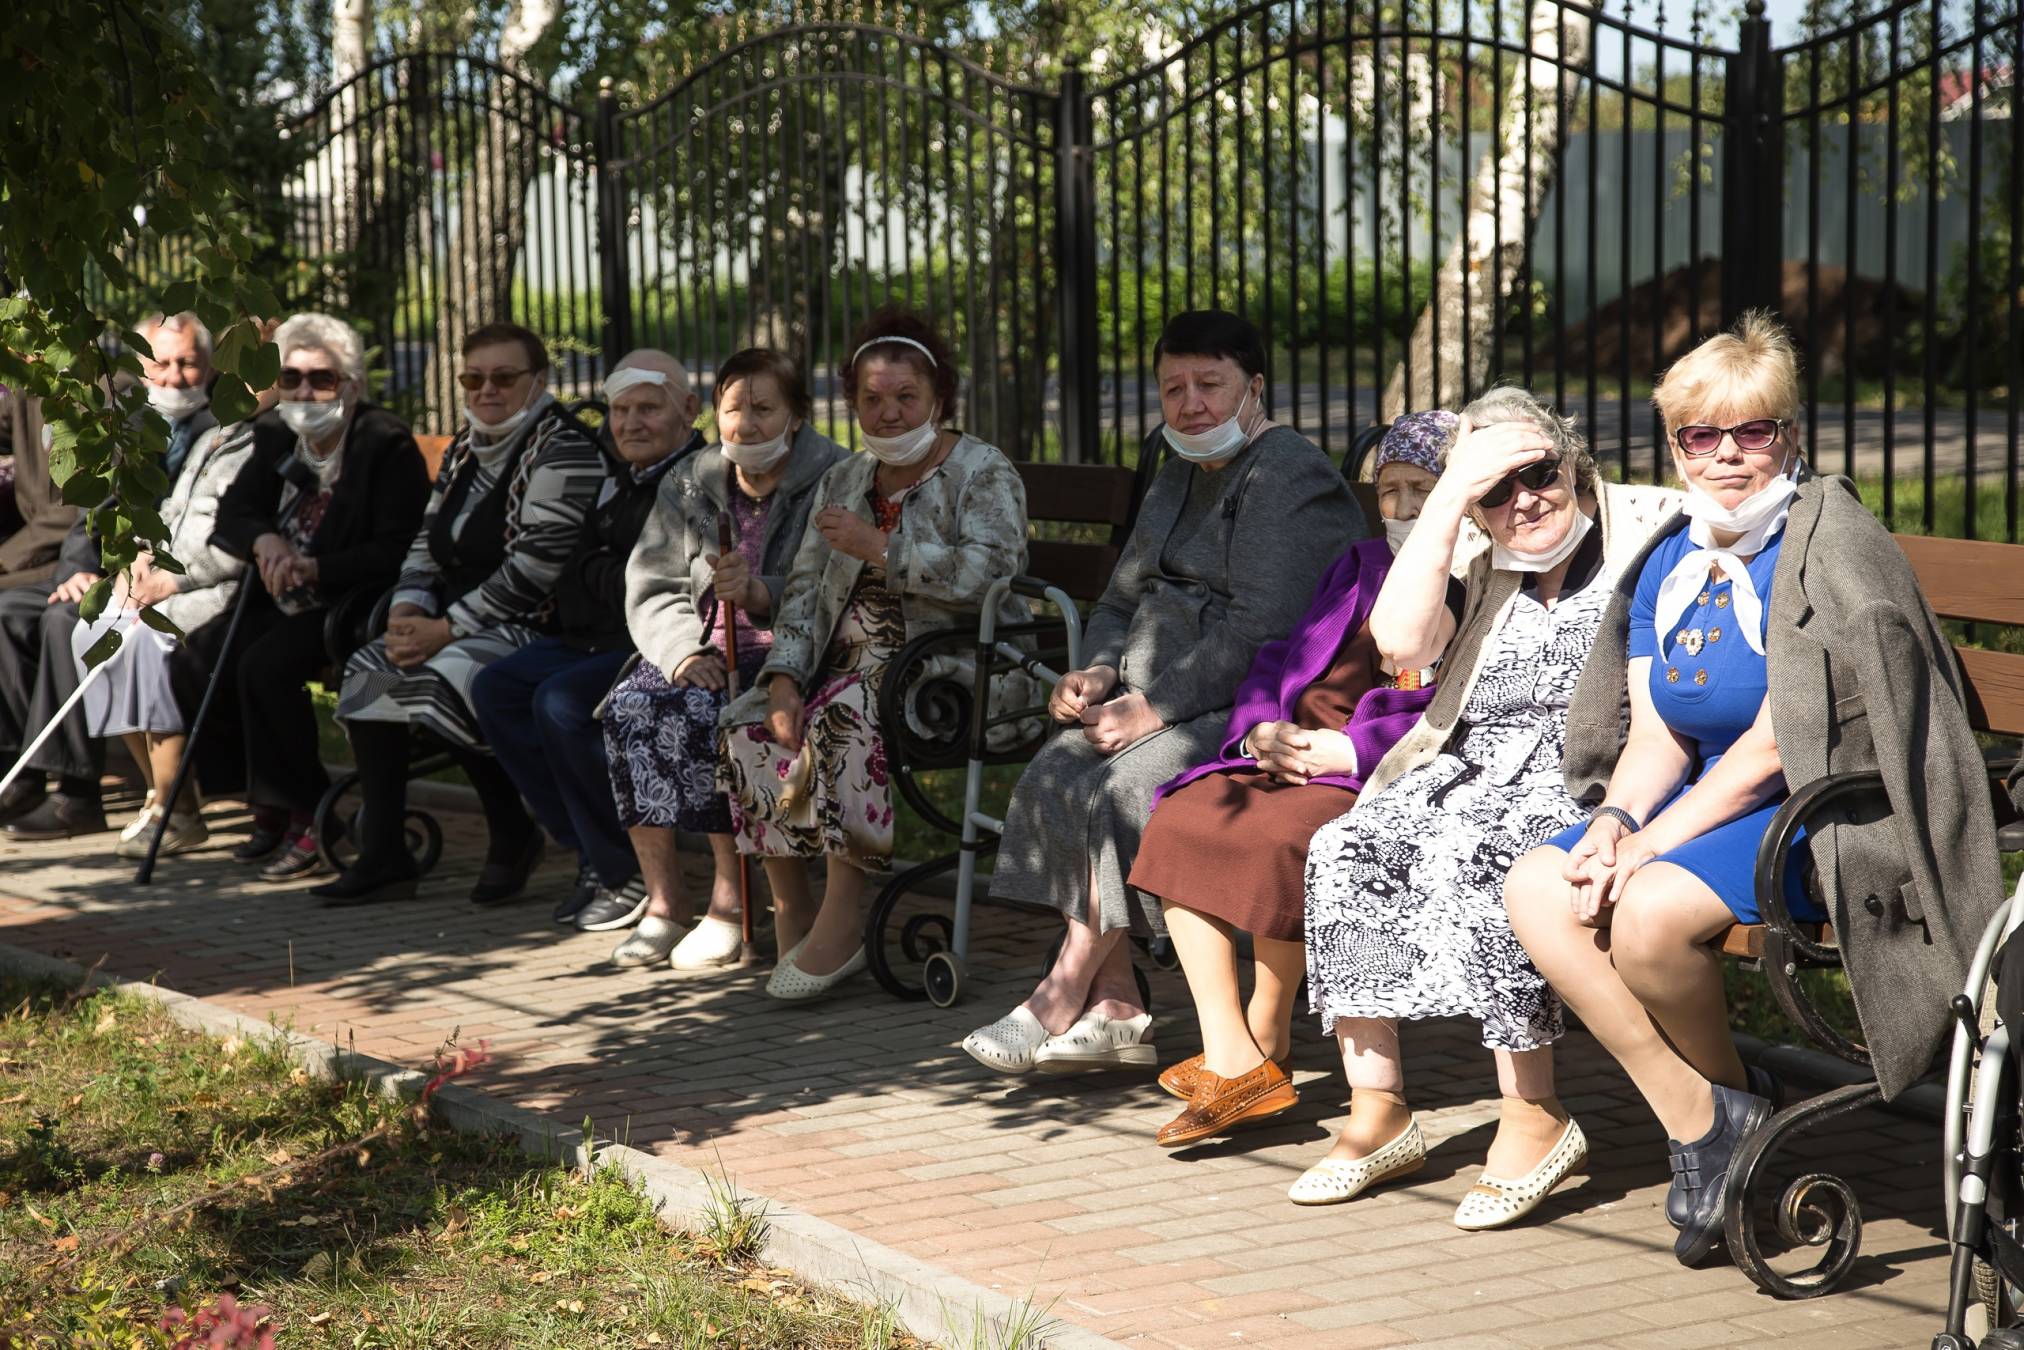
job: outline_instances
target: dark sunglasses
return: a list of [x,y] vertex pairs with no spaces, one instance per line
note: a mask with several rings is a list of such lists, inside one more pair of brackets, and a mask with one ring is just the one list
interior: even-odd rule
[[1480,498],[1479,503],[1484,508],[1498,508],[1510,501],[1519,486],[1537,494],[1553,485],[1559,478],[1562,460],[1556,457],[1535,462],[1507,475]]
[[509,389],[531,371],[524,369],[503,370],[486,373],[466,371],[458,374],[457,379],[462,389],[474,393],[489,383],[495,388],[501,390]]
[[1770,448],[1789,424],[1787,419],[1760,418],[1725,428],[1704,424],[1680,426],[1674,433],[1677,444],[1684,455],[1691,458],[1700,458],[1714,454],[1725,435],[1731,437],[1738,448],[1745,451],[1760,451]]
[[285,392],[292,392],[306,383],[314,392],[330,392],[336,390],[346,377],[342,372],[328,369],[321,369],[306,371],[297,368],[285,367],[280,370],[277,382],[279,388]]

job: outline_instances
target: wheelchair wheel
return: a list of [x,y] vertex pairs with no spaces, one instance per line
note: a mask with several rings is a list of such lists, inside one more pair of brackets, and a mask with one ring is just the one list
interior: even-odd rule
[[[1148,1012],[1153,1011],[1153,1001],[1147,976],[1138,963],[1134,960],[1132,967],[1142,1007]],[[1044,958],[1040,971],[1040,977],[1044,979],[1052,969],[1058,959],[1066,934],[1064,929],[1052,942]],[[1174,957],[1174,965],[1178,968],[1178,958]],[[1155,964],[1159,964],[1159,957],[1155,955]]]
[[[319,852],[326,864],[340,873],[357,860],[360,818],[364,809],[356,773],[340,776],[319,802],[313,821]],[[440,860],[443,848],[443,836],[439,823],[429,813],[411,809],[405,814],[405,845],[420,872],[427,875]]]
[[952,951],[936,951],[928,956],[923,969],[923,983],[928,1000],[938,1008],[951,1008],[961,999],[963,991],[964,969],[962,960]]

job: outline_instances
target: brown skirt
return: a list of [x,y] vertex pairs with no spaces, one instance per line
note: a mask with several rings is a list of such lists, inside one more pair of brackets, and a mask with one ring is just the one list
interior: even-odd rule
[[1324,785],[1295,786],[1279,782],[1256,770],[1235,770],[1210,774],[1166,796],[1149,819],[1128,881],[1133,889],[1223,920],[1259,937],[1295,942],[1304,940],[1304,868],[1310,840],[1317,830],[1350,810],[1357,796],[1348,789]]

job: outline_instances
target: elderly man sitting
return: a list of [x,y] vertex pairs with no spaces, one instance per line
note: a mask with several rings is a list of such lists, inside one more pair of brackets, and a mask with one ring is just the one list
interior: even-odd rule
[[616,455],[609,479],[555,585],[559,630],[488,666],[473,683],[472,705],[493,752],[547,833],[578,855],[578,885],[556,905],[555,920],[592,932],[620,928],[638,920],[646,902],[636,859],[618,817],[610,787],[604,742],[593,715],[634,651],[625,618],[625,569],[667,471],[705,443],[695,425],[699,404],[681,364],[660,350],[642,349],[625,356],[605,382],[609,436]]
[[[79,676],[70,645],[80,600],[101,577],[101,552],[82,515],[65,538],[51,580],[16,586],[0,595],[0,753],[10,762],[51,719],[77,686]],[[0,819],[13,839],[55,839],[102,831],[107,827],[98,783],[104,766],[103,746],[90,736],[84,716],[74,712],[43,745],[24,772],[0,799]],[[149,404],[169,424],[163,470],[172,490],[200,436],[217,425],[209,409],[212,336],[195,314],[186,312],[148,319],[137,328],[152,350],[141,362]],[[47,793],[44,774],[57,777],[57,792]]]

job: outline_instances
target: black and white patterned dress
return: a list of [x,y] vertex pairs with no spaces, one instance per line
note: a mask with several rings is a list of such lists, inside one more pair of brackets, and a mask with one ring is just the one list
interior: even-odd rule
[[1310,1005],[1330,1031],[1338,1018],[1411,1019],[1469,1014],[1481,1021],[1486,1048],[1522,1052],[1552,1043],[1562,1032],[1561,1006],[1511,931],[1501,897],[1505,875],[1518,857],[1587,814],[1564,789],[1561,763],[1568,705],[1613,588],[1600,574],[1547,609],[1526,589],[1517,594],[1505,619],[1487,639],[1457,732],[1437,758],[1410,771],[1316,833],[1309,848],[1305,878]]

